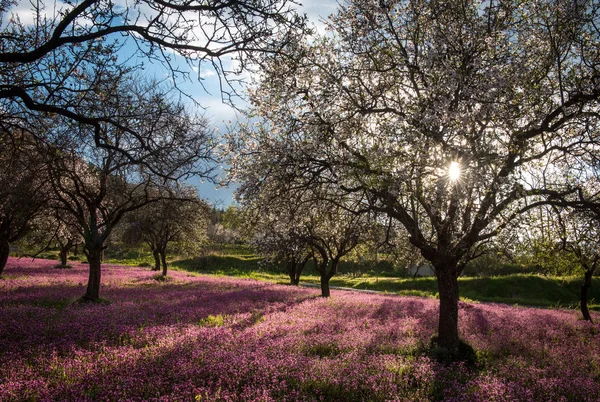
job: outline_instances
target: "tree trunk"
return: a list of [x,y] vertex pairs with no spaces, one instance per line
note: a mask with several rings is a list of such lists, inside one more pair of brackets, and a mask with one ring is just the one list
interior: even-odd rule
[[160,251],[160,256],[162,264],[162,274],[163,276],[167,276],[167,268],[166,255],[166,251],[162,251],[161,253]]
[[457,353],[459,348],[458,323],[458,303],[459,299],[458,278],[456,267],[447,266],[435,266],[436,273],[438,281],[438,287],[440,304],[438,330],[438,338],[437,342],[439,346],[453,353]]
[[88,301],[95,302],[99,301],[99,295],[101,276],[101,260],[102,250],[101,246],[99,247],[95,247],[87,250],[87,255],[89,266],[89,276],[87,288],[86,293],[81,299],[83,301]]
[[161,264],[160,255],[158,251],[159,250],[154,250],[152,251],[155,263],[154,268],[151,270],[156,271],[160,271]]
[[2,274],[3,270],[5,268],[10,252],[10,246],[8,241],[4,239],[0,239],[0,275]]
[[330,297],[330,292],[329,279],[328,275],[321,274],[320,284],[322,293],[321,296],[325,298]]
[[580,305],[582,314],[584,319],[588,321],[593,322],[588,308],[588,291],[591,286],[592,280],[593,270],[586,270],[584,276],[584,282],[580,290]]
[[290,281],[290,285],[296,285],[295,280],[295,270],[296,272],[295,265],[296,265],[294,261],[292,260],[288,260],[287,265],[288,277],[289,275]]
[[292,262],[288,262],[288,273],[290,280],[290,285],[295,286],[299,286],[299,282],[300,276],[301,273],[303,268],[303,264],[295,261],[290,261]]
[[67,265],[68,258],[68,254],[70,247],[61,247],[59,253],[60,264],[63,268],[64,267]]

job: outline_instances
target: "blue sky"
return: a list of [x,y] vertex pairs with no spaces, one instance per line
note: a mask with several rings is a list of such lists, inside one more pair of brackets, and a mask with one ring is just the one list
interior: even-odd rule
[[[222,101],[218,78],[213,70],[208,66],[203,65],[190,68],[182,61],[179,67],[190,72],[190,80],[177,83],[183,92],[193,97],[195,101],[205,108],[204,112],[205,116],[210,122],[212,127],[224,133],[229,122],[237,120],[236,110]],[[208,182],[202,182],[197,177],[188,181],[198,188],[200,196],[219,207],[225,208],[233,203],[234,186],[220,187]],[[323,24],[319,21],[335,11],[337,4],[334,0],[307,0],[298,6],[298,11],[307,15],[310,21],[319,31],[323,31]],[[148,60],[139,56],[134,56],[133,62],[144,62],[145,74],[152,75],[159,79],[170,80],[170,71],[158,62],[152,63]],[[18,16],[25,25],[30,25],[34,23],[34,14],[30,1],[19,1],[10,11]],[[55,15],[66,4],[61,0],[48,0],[40,2],[47,5],[43,12],[50,16]],[[119,56],[124,59],[130,57],[135,51],[134,45],[132,41],[123,47]],[[236,103],[238,108],[244,108],[243,100]],[[125,4],[124,0],[116,0],[116,3],[121,3]],[[229,60],[224,60],[225,64],[232,62]],[[202,84],[197,81],[200,77]]]
[[[235,110],[221,101],[221,95],[218,86],[218,80],[216,76],[212,75],[211,70],[201,67],[204,85],[208,91],[203,90],[202,86],[196,82],[186,84],[184,88],[187,92],[193,96],[196,101],[206,108],[205,114],[212,124],[222,132],[226,129],[227,122],[234,121],[237,117]],[[201,197],[206,199],[218,207],[225,208],[233,203],[233,198],[234,186],[220,187],[208,182],[203,183],[196,178],[189,181],[199,189],[199,193]],[[337,6],[336,2],[329,0],[321,1],[317,0],[304,1],[299,8],[300,13],[306,13],[309,19],[310,23],[315,25],[320,31],[324,25],[318,21],[334,12]],[[238,107],[243,107],[243,103],[237,102]],[[192,73],[198,75],[197,69]],[[164,70],[162,74],[167,74]]]

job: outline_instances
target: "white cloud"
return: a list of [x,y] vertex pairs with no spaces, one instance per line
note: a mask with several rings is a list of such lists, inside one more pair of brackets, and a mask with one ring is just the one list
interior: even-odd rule
[[55,18],[60,10],[67,8],[73,8],[61,1],[52,1],[47,4],[40,0],[40,9],[36,10],[34,5],[28,1],[23,2],[19,2],[16,6],[8,10],[8,15],[13,15],[18,18],[23,25],[28,26],[34,25],[38,14],[39,14],[40,18],[47,18],[51,20]]
[[200,65],[201,66],[192,66],[191,69],[196,73],[197,77],[202,78],[206,78],[215,77],[218,75],[212,67],[205,64],[204,66]]
[[319,34],[324,34],[326,30],[324,21],[337,10],[337,2],[333,0],[307,0],[302,3],[302,6],[299,11],[300,12],[306,13],[310,23],[313,24]]

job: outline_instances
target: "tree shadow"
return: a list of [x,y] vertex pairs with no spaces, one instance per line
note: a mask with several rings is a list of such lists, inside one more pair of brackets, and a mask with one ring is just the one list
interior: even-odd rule
[[[264,315],[286,309],[314,296],[311,290],[300,288],[282,288],[275,285],[245,280],[213,279],[208,283],[198,280],[186,283],[158,283],[148,279],[148,284],[118,287],[112,286],[110,276],[101,289],[101,294],[111,304],[76,303],[86,288],[80,283],[51,283],[35,286],[27,282],[0,295],[0,356],[7,354],[34,355],[54,351],[65,352],[77,347],[87,347],[96,343],[107,345],[120,345],[123,338],[151,327],[184,327],[189,325],[202,326],[207,316],[225,316],[225,325],[241,327],[251,325]],[[48,273],[43,269],[31,269],[28,273]]]

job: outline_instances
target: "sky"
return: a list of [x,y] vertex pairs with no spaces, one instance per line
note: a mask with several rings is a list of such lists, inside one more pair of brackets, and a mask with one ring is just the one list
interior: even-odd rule
[[[203,114],[209,120],[210,126],[222,132],[226,132],[226,127],[237,118],[236,110],[222,101],[218,78],[214,70],[205,65],[189,67],[182,61],[179,66],[190,73],[190,81],[178,82],[179,88],[186,94],[191,96],[199,104],[204,108]],[[221,187],[211,183],[194,178],[187,181],[198,188],[200,196],[219,208],[226,208],[233,203],[233,194],[235,186]],[[335,11],[337,4],[334,0],[305,0],[297,8],[298,12],[306,14],[310,23],[319,31],[324,31],[322,20]],[[34,13],[31,8],[36,3],[25,0],[17,2],[10,12],[18,16],[22,23],[29,26],[35,22]],[[152,63],[148,60],[135,56],[132,62],[144,62],[145,74],[152,75],[156,78],[170,80],[171,74],[166,67],[158,62]],[[66,5],[62,0],[47,0],[39,3],[46,4],[43,13],[50,16],[55,15]],[[122,48],[119,57],[124,60],[130,58],[135,51],[135,44],[131,41]],[[122,6],[127,5],[127,0],[115,0],[115,4]],[[241,109],[245,106],[242,100],[238,100],[235,105]],[[224,59],[225,65],[231,65],[231,60]],[[197,80],[201,79],[202,84]],[[220,172],[224,171],[219,167]],[[194,103],[190,100],[190,104]]]
[[[210,121],[219,131],[224,132],[228,123],[236,120],[237,114],[234,108],[222,102],[218,86],[218,79],[211,70],[200,67],[202,68],[201,73],[205,87],[208,89],[208,93],[197,83],[187,83],[184,88],[193,96],[196,101],[206,108],[205,115]],[[235,185],[224,187],[216,186],[212,183],[199,181],[198,177],[188,181],[198,188],[200,196],[220,208],[226,208],[234,202],[233,197]],[[300,13],[305,13],[309,19],[309,23],[314,25],[318,31],[323,31],[323,26],[321,20],[334,12],[337,6],[336,2],[332,0],[308,0],[303,2],[298,9]],[[243,107],[243,101],[236,102],[236,107]],[[194,72],[197,74],[197,67]]]

